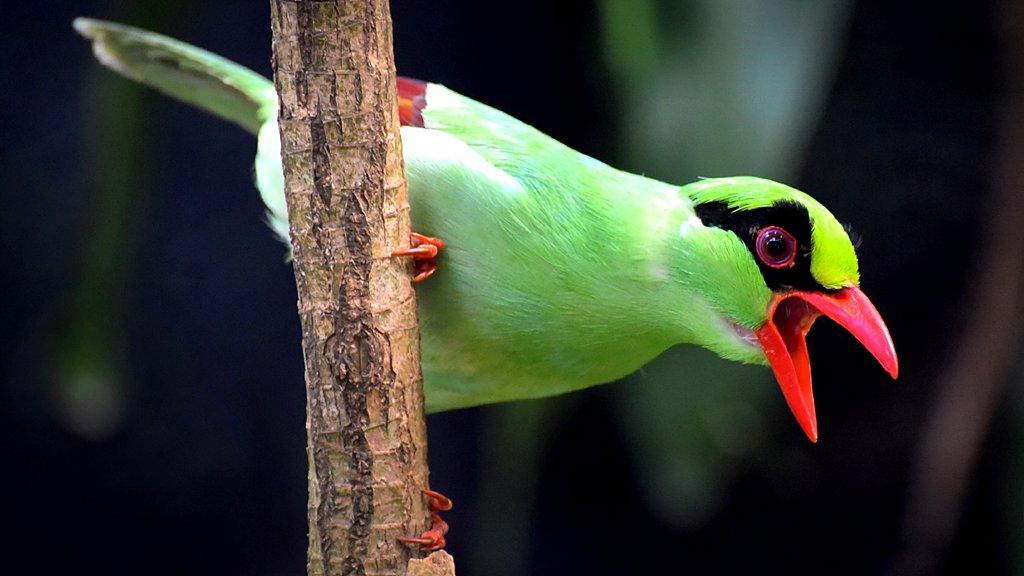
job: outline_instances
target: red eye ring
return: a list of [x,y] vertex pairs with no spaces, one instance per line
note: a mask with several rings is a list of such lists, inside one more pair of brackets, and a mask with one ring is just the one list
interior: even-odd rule
[[772,268],[780,269],[792,267],[795,263],[797,251],[797,242],[793,235],[778,226],[767,226],[758,232],[755,242],[757,256],[764,264]]

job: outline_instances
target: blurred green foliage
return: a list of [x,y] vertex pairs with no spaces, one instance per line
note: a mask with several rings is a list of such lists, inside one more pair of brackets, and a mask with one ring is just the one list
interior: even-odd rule
[[[146,179],[151,176],[147,163],[151,132],[146,120],[145,100],[151,94],[140,85],[123,81],[97,66],[90,66],[85,88],[86,114],[84,121],[87,141],[83,143],[85,171],[84,187],[89,198],[87,211],[81,215],[80,229],[78,284],[69,302],[70,318],[58,336],[53,393],[59,417],[69,429],[87,438],[98,439],[107,437],[116,431],[122,420],[129,390],[130,375],[126,373],[127,335],[126,320],[133,305],[132,290],[139,233],[146,219],[148,205]],[[123,8],[111,7],[107,13],[120,20],[145,23],[155,29],[169,26],[174,15],[183,14],[180,3],[174,7],[161,3],[142,2]],[[132,142],[131,146],[115,145],[124,142]]]
[[699,177],[753,174],[784,180],[793,178],[799,158],[811,130],[817,125],[835,69],[852,4],[844,1],[786,0],[751,2],[740,0],[711,1],[601,0],[605,62],[615,79],[621,117],[622,167],[670,181],[687,182]]
[[[55,392],[61,417],[69,428],[89,438],[105,437],[114,431],[120,422],[126,400],[124,311],[131,306],[131,276],[135,242],[133,238],[141,211],[145,211],[145,187],[141,185],[146,144],[140,99],[142,87],[113,81],[100,70],[94,68],[89,71],[86,93],[86,162],[90,167],[84,184],[90,196],[80,257],[79,282],[71,305],[72,317],[60,339]],[[122,148],[108,145],[110,141],[137,142],[136,146]]]

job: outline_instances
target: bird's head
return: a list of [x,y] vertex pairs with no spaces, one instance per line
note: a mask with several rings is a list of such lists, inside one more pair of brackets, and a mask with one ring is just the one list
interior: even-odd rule
[[878,311],[859,288],[858,261],[849,234],[827,209],[803,192],[769,180],[747,177],[705,179],[684,187],[683,192],[693,201],[695,216],[683,224],[684,234],[694,239],[683,247],[687,260],[705,259],[701,266],[691,267],[682,280],[693,287],[722,320],[717,330],[711,330],[705,345],[727,357],[770,364],[789,406],[808,437],[815,442],[818,434],[811,382],[810,364],[805,337],[815,320],[823,315],[832,319],[858,339],[894,379],[898,374],[898,363],[891,337]]

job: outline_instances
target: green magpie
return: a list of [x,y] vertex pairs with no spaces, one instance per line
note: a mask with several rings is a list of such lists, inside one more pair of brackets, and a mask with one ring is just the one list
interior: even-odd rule
[[[770,366],[798,423],[813,442],[818,436],[805,335],[819,316],[828,316],[856,337],[894,379],[898,372],[897,356],[885,323],[859,287],[858,259],[847,231],[825,207],[803,192],[770,180],[753,177],[709,178],[678,186],[621,171],[562,144],[525,123],[438,84],[399,78],[396,86],[414,235],[410,247],[395,254],[415,256],[417,279],[433,276],[418,290],[426,407],[431,412],[491,403],[555,395],[623,378],[673,345],[688,343],[702,346],[729,360]],[[278,101],[273,82],[248,69],[198,48],[144,30],[96,20],[77,19],[73,26],[91,41],[99,61],[115,71],[238,124],[258,136],[255,176],[271,228],[285,242],[290,242],[277,121]]]

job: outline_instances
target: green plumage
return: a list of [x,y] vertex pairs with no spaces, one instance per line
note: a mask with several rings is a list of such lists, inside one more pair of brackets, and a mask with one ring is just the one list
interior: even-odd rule
[[[748,247],[731,231],[704,225],[694,212],[694,202],[723,202],[736,211],[769,206],[783,200],[805,206],[813,229],[810,272],[825,289],[853,286],[858,283],[857,260],[845,231],[826,209],[802,192],[771,181],[749,177],[703,180],[681,187],[622,172],[571,149],[510,116],[433,83],[427,89],[423,128],[403,127],[402,134],[414,230],[446,240],[436,274],[419,288],[426,398],[429,411],[556,394],[624,377],[671,346],[686,342],[704,346],[729,359],[765,364],[765,358],[751,331],[765,323],[771,293]],[[288,239],[273,84],[249,70],[198,49],[151,33],[108,23],[78,19],[75,28],[94,41],[96,54],[111,68],[258,133],[257,182],[277,235]]]

